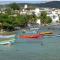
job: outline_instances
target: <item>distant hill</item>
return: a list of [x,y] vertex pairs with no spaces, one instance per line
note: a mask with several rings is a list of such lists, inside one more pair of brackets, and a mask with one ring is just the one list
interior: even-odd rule
[[60,8],[60,1],[50,1],[52,2],[42,3],[37,6],[44,7],[55,8]]
[[60,1],[53,1],[49,2],[43,3],[34,4],[30,3],[32,4],[28,3],[20,3],[20,5],[24,5],[27,4],[29,6],[39,7],[43,7],[54,8],[60,8]]

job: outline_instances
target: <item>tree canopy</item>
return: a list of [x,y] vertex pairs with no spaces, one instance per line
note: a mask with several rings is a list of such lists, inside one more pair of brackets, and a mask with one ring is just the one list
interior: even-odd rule
[[20,8],[20,7],[17,3],[13,3],[9,5],[10,8],[14,10],[19,10]]
[[41,13],[40,19],[42,24],[48,24],[52,22],[52,21],[51,17],[47,16],[47,12],[44,11],[42,12]]
[[27,26],[29,20],[28,19],[28,15],[17,15],[16,17],[8,15],[9,14],[0,14],[0,26],[2,26],[1,29],[9,29],[10,30],[15,28],[16,27],[23,27]]

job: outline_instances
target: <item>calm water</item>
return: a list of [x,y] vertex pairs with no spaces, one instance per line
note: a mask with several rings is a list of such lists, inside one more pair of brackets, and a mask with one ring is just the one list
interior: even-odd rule
[[[40,40],[34,40],[36,41],[32,40],[34,41],[30,40],[26,40],[18,39],[16,41],[17,43],[11,46],[4,46],[0,45],[0,60],[60,60],[60,37],[53,36],[51,37],[44,37]],[[58,30],[54,30],[54,32],[60,33],[60,31]]]

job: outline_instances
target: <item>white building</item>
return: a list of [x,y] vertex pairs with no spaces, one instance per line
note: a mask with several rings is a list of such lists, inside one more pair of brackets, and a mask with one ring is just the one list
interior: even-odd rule
[[26,14],[26,11],[22,11],[21,10],[20,15],[22,15]]
[[51,11],[51,13],[50,13],[46,16],[50,16],[52,19],[52,24],[57,24],[57,23],[59,20],[59,18],[57,10],[53,10],[55,11]]
[[40,26],[41,24],[40,19],[37,19],[36,24],[37,22]]
[[24,5],[24,9],[28,8],[28,6],[26,5]]
[[35,12],[34,10],[36,16],[39,16],[40,14],[40,9],[39,8],[35,8]]

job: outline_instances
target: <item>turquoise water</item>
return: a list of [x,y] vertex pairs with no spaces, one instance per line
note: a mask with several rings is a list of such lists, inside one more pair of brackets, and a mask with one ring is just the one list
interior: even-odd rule
[[[44,37],[41,40],[34,40],[32,41],[32,40],[26,40],[25,39],[23,40],[23,39],[17,39],[15,44],[11,46],[3,46],[3,45],[0,45],[0,60],[60,60],[60,37],[52,36],[51,37]],[[58,31],[56,30],[56,32],[60,32],[60,31]],[[55,31],[54,31],[55,32]]]

